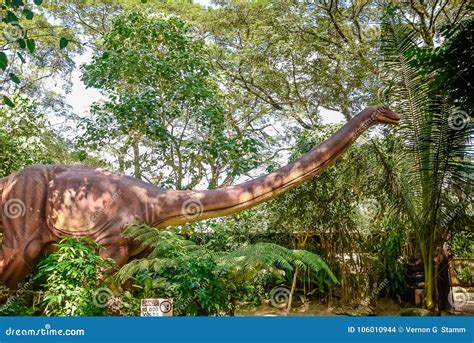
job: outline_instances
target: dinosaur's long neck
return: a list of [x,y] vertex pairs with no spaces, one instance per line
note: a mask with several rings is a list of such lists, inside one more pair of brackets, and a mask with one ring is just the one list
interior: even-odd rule
[[282,193],[294,188],[314,176],[320,173],[337,160],[354,142],[359,136],[375,123],[373,112],[364,110],[347,122],[338,132],[322,143],[314,148],[299,159],[272,173],[238,185],[213,190],[195,191],[171,191],[166,201],[166,207],[173,210],[169,212],[165,209],[165,215],[154,225],[159,228],[179,225],[198,220],[229,215],[256,205],[275,197]]

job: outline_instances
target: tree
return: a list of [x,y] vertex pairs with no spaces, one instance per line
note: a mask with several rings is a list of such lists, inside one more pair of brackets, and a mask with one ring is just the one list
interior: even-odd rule
[[171,1],[159,7],[178,14],[195,24],[206,39],[213,40],[217,47],[214,53],[214,61],[217,67],[225,73],[230,83],[249,99],[253,99],[269,112],[279,114],[279,118],[290,117],[306,129],[319,122],[320,106],[342,112],[346,117],[367,103],[376,92],[378,71],[376,58],[377,48],[377,30],[373,23],[377,21],[379,9],[373,1],[357,1],[343,2],[330,0],[314,2],[279,0],[275,1],[215,1],[217,7],[204,10],[192,5],[185,5]]
[[468,219],[466,208],[472,201],[472,189],[474,170],[472,137],[474,128],[468,122],[454,118],[460,113],[448,100],[446,92],[433,91],[433,74],[425,74],[415,68],[415,53],[417,49],[418,33],[405,24],[389,19],[391,13],[389,11],[383,29],[384,64],[389,77],[393,82],[390,86],[391,102],[395,103],[400,113],[404,113],[404,120],[398,133],[400,141],[400,154],[390,158],[397,158],[398,164],[385,164],[392,176],[389,184],[397,197],[399,206],[397,210],[404,213],[415,237],[424,266],[425,280],[425,295],[426,307],[431,310],[436,308],[435,285],[437,280],[435,258],[437,252],[446,239],[446,233],[456,227],[462,227]]
[[394,15],[401,17],[417,34],[422,40],[424,45],[432,47],[439,41],[442,28],[448,25],[453,25],[461,21],[468,12],[467,8],[469,0],[430,0],[426,1],[422,0],[400,1],[391,0],[389,3],[394,11]]
[[104,162],[89,156],[84,152],[76,149],[52,130],[46,115],[40,109],[37,102],[24,95],[17,92],[12,95],[12,100],[15,104],[14,109],[6,104],[0,104],[0,149],[2,153],[0,157],[0,177],[6,176],[27,166],[34,164],[72,164],[80,162],[96,166],[105,166]]
[[[67,53],[68,49],[64,49],[73,35],[67,28],[51,24],[48,20],[49,15],[42,8],[42,0],[27,1],[23,0],[13,1],[9,0],[0,6],[0,30],[2,34],[0,38],[0,89],[4,104],[14,108],[14,103],[10,97],[16,90],[38,94],[48,95],[41,86],[43,80],[56,75],[67,75],[72,69],[73,63]],[[71,50],[72,54],[81,47],[77,46]]]
[[[233,132],[226,125],[227,114],[220,104],[219,88],[205,54],[206,47],[203,41],[194,37],[189,26],[179,18],[153,15],[144,10],[131,10],[123,13],[115,18],[111,29],[104,37],[103,52],[95,57],[91,64],[84,66],[84,81],[88,86],[102,89],[108,96],[108,100],[94,105],[91,118],[83,120],[86,133],[82,141],[95,148],[98,144],[107,144],[118,160],[121,171],[127,170],[129,162],[133,168],[135,177],[157,176],[153,181],[179,188],[193,187],[205,181],[212,187],[217,186],[227,176],[231,179],[254,166],[257,150],[254,139],[250,136]],[[132,154],[131,162],[126,158],[130,149]]]

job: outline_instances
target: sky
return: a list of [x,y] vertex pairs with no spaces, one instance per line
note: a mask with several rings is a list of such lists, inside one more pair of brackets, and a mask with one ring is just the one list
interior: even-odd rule
[[195,3],[198,3],[202,5],[210,5],[211,1],[209,0],[194,0]]

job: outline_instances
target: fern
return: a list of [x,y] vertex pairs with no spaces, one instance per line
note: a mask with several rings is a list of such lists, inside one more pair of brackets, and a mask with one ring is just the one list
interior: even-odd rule
[[144,224],[133,224],[123,233],[126,238],[133,239],[146,248],[151,248],[152,250],[148,257],[132,261],[120,269],[114,277],[117,282],[122,283],[143,273],[158,273],[165,268],[170,269],[174,268],[181,259],[210,254],[220,270],[230,273],[240,273],[243,277],[253,278],[259,271],[266,270],[278,275],[283,274],[290,277],[296,267],[303,271],[310,271],[318,282],[329,286],[338,282],[331,270],[321,257],[308,251],[300,250],[292,250],[273,243],[260,243],[244,246],[228,253],[211,251],[204,245],[197,245],[178,234],[176,230],[159,230]]

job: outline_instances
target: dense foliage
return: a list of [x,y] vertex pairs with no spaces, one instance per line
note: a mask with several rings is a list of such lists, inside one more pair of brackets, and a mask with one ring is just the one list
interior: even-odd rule
[[[82,139],[93,147],[102,146],[111,147],[107,150],[117,156],[121,172],[132,165],[135,177],[142,178],[145,172],[160,176],[160,171],[171,166],[171,173],[154,180],[162,185],[183,188],[194,187],[202,181],[203,175],[202,171],[211,168],[209,187],[215,187],[224,168],[230,178],[241,174],[254,166],[257,148],[251,136],[235,134],[226,127],[226,115],[222,104],[222,98],[206,52],[204,41],[193,36],[189,25],[177,17],[161,17],[142,11],[132,10],[114,18],[110,32],[105,35],[101,54],[95,57],[90,65],[85,65],[83,79],[87,86],[99,88],[107,93],[108,101],[92,105],[92,117],[84,120],[87,135]],[[132,162],[126,158],[130,148],[133,156]]]
[[63,238],[57,245],[57,251],[50,255],[39,264],[36,278],[44,280],[44,286],[43,301],[45,304],[44,314],[54,316],[91,316],[103,313],[104,309],[98,296],[97,291],[100,291],[102,274],[103,270],[112,269],[114,265],[113,261],[104,260],[97,254],[100,247],[97,243],[86,239],[80,240],[72,238]]
[[[140,243],[149,253],[129,262],[110,278],[101,272],[112,265],[99,257],[95,242],[65,238],[34,272],[34,279],[12,295],[0,313],[8,315],[139,315],[140,298],[173,297],[176,313],[180,315],[231,315],[245,306],[264,305],[275,285],[287,287],[290,300],[287,309],[310,300],[341,307],[370,307],[368,314],[375,314],[376,300],[386,295],[402,306],[413,306],[413,289],[424,287],[423,306],[433,311],[442,309],[443,262],[450,258],[474,259],[473,228],[473,70],[473,6],[466,0],[434,1],[346,1],[238,0],[214,1],[206,8],[190,1],[172,0],[67,1],[7,0],[0,7],[0,178],[36,163],[81,164],[107,167],[161,186],[181,189],[212,188],[239,183],[264,174],[301,156],[340,128],[333,118],[349,119],[366,105],[385,103],[403,116],[400,127],[370,130],[322,175],[267,203],[232,216],[190,224],[161,232],[143,225],[133,225],[124,235]],[[100,92],[101,98],[84,111],[66,100],[73,81]],[[471,283],[473,271],[463,265],[457,272],[458,278]],[[107,300],[98,307],[93,294],[104,289]],[[412,280],[410,274],[421,272],[422,279]],[[420,263],[421,271],[411,270]]]
[[338,281],[325,262],[318,256],[307,251],[299,250],[290,250],[275,244],[263,243],[247,245],[229,252],[212,250],[208,245],[198,245],[174,231],[160,231],[145,225],[131,225],[124,235],[139,242],[145,247],[151,249],[151,253],[145,258],[134,260],[122,268],[114,277],[119,285],[133,278],[141,296],[147,297],[167,295],[176,299],[174,306],[178,314],[191,315],[213,315],[232,314],[240,301],[260,302],[262,296],[274,286],[283,283],[290,285],[296,268],[313,275],[313,282],[317,284],[321,292],[326,291]]
[[[466,113],[455,107],[450,94],[432,83],[437,80],[430,74],[424,74],[413,67],[413,55],[417,48],[415,31],[408,27],[397,25],[391,18],[386,18],[383,26],[384,54],[386,69],[392,80],[391,96],[401,112],[405,114],[405,119],[400,128],[400,157],[397,165],[391,167],[396,174],[392,180],[392,186],[398,189],[399,207],[395,210],[406,215],[406,225],[412,229],[424,264],[426,299],[426,305],[430,310],[436,307],[434,275],[435,271],[434,261],[437,248],[441,248],[447,233],[461,229],[468,223],[468,206],[472,205],[472,188],[474,172],[474,164],[472,158],[474,154],[474,146],[472,142],[473,128]],[[451,43],[449,39],[445,42],[449,47]]]

